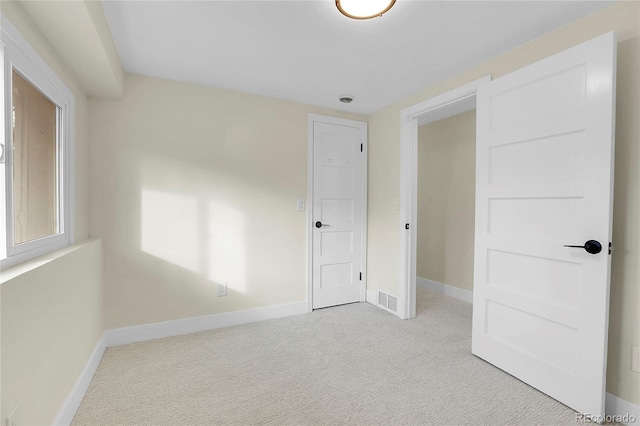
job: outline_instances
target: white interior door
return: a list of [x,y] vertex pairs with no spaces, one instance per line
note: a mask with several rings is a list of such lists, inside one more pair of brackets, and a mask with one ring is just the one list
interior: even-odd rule
[[366,130],[366,123],[337,119],[318,117],[312,121],[313,131],[312,141],[313,157],[312,268],[312,305],[314,309],[359,301],[363,301],[363,255],[365,200]]
[[[609,33],[495,80],[479,88],[477,102],[477,163],[476,230],[472,352],[581,413],[604,415],[604,407],[610,267],[609,245],[611,234],[615,73],[615,34]],[[599,242],[602,248],[598,253],[596,243],[589,243],[587,249],[566,246],[581,246],[590,239]]]

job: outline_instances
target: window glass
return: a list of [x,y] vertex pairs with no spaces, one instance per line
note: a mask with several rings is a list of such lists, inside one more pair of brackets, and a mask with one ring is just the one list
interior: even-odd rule
[[25,79],[14,69],[12,73],[13,175],[13,224],[14,244],[19,244],[59,233],[58,158],[58,106]]

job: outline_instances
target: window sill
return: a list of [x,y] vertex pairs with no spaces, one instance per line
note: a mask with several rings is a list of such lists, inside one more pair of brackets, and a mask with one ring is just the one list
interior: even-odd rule
[[71,253],[89,245],[94,244],[101,240],[94,238],[88,238],[72,245],[66,246],[48,253],[9,267],[0,271],[0,284],[4,283],[38,268],[44,265],[54,261]]

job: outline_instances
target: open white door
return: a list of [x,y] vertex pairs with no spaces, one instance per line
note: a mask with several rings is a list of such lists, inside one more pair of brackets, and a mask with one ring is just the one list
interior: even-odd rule
[[367,125],[363,122],[312,115],[310,124],[313,161],[312,186],[313,199],[312,218],[312,309],[364,301],[363,273],[364,269],[366,210],[366,157]]
[[599,416],[604,415],[604,407],[610,267],[609,243],[611,239],[615,73],[615,34],[609,33],[488,83],[477,90],[477,156],[476,229],[472,352],[482,358],[579,412]]

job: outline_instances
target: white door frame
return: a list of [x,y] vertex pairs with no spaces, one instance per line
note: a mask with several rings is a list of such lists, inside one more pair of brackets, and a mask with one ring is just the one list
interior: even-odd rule
[[[416,279],[417,245],[417,167],[418,141],[418,126],[452,116],[475,108],[477,88],[491,80],[492,76],[488,75],[457,88],[404,109],[400,111],[401,179],[400,204],[400,227],[401,231],[400,246],[400,279],[398,295],[398,316],[403,319],[411,319],[416,317]],[[409,224],[409,229],[404,228]]]
[[340,118],[309,113],[308,118],[308,167],[307,212],[307,306],[308,313],[313,310],[313,241],[314,229],[313,225],[314,221],[313,215],[314,209],[314,151],[313,147],[314,137],[313,122],[320,122],[337,125],[364,127],[365,137],[362,142],[363,148],[361,159],[362,163],[362,215],[361,232],[362,238],[361,257],[362,279],[360,282],[360,302],[364,302],[366,298],[367,267],[366,263],[367,255],[367,219],[368,215],[367,206],[367,186],[368,178],[367,167],[368,163],[367,159],[368,155],[368,127],[366,122],[344,119]]

